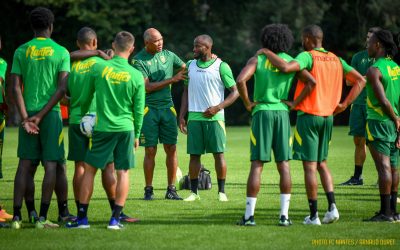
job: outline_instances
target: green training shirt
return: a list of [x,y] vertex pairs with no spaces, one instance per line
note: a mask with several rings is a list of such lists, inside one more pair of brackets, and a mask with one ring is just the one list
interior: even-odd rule
[[[174,69],[181,68],[184,63],[177,55],[172,52],[167,50],[163,50],[159,52],[154,55],[150,54],[144,49],[143,49],[136,55],[132,61],[132,65],[137,69],[143,74],[144,78],[148,78],[150,83],[164,81],[164,80],[172,78],[174,74]],[[150,93],[146,93],[146,106],[157,109],[173,107],[173,103],[171,93],[171,84],[159,90]]]
[[[236,83],[232,73],[232,71],[230,67],[226,62],[222,62],[220,65],[220,76],[225,88],[229,88],[235,85],[236,85]],[[224,115],[221,114],[217,114],[210,118],[203,117],[202,113],[200,112],[190,112],[189,111],[188,120],[209,121],[215,121],[219,120],[224,121]],[[197,66],[200,68],[206,68],[212,65],[216,60],[217,59],[213,59],[211,60],[206,62],[200,61],[202,60],[197,60]],[[187,86],[189,83],[189,77],[183,82]],[[189,68],[189,64],[193,61],[191,60],[187,62],[187,68]]]
[[[363,50],[355,54],[352,58],[351,62],[351,66],[356,70],[362,75],[365,76],[368,69],[374,62],[374,58],[369,58],[367,50]],[[354,100],[353,104],[364,105],[366,105],[366,89],[364,88],[358,97]]]
[[143,77],[141,73],[129,65],[128,60],[119,56],[115,56],[111,60],[98,63],[94,66],[94,70],[89,82],[89,97],[82,101],[81,105],[82,109],[81,114],[86,114],[89,108],[94,92],[96,96],[96,116],[97,120],[94,130],[102,132],[122,132],[134,130],[135,138],[139,138],[143,120],[145,97],[145,89]]
[[[54,42],[51,38],[37,37],[22,45],[15,51],[11,73],[22,76],[22,79],[24,88],[23,92],[23,96],[25,103],[26,110],[30,112],[39,111],[47,104],[51,97],[56,92],[58,85],[58,76],[60,72],[70,72],[70,57],[68,52],[65,48]],[[59,103],[51,110],[60,111]]]
[[[390,103],[394,111],[397,116],[399,115],[398,108],[399,110],[400,86],[400,67],[391,59],[382,57],[377,60],[371,67],[375,67],[381,72],[382,76],[381,82],[385,92],[386,97]],[[392,119],[388,115],[384,113],[377,99],[370,83],[368,80],[366,85],[367,93],[367,119],[385,121]]]
[[[71,72],[69,76],[68,83],[68,90],[70,98],[70,107],[69,124],[79,124],[82,118],[81,113],[81,100],[89,97],[89,84],[90,78],[93,73],[94,65],[105,61],[99,57],[91,57],[81,61],[74,61],[71,66]],[[96,113],[96,106],[95,95],[89,108],[89,113]]]
[[[7,68],[7,64],[5,60],[1,58],[0,59],[0,77],[4,81],[0,82],[0,89],[1,93],[3,93],[5,90],[5,76]],[[2,103],[4,102],[2,94],[0,94],[0,103]]]
[[[257,67],[254,76],[255,83],[254,86],[254,102],[259,102],[254,109],[253,107],[252,115],[261,110],[284,110],[288,111],[289,109],[286,104],[281,102],[281,100],[287,100],[289,93],[295,74],[294,72],[286,74],[281,72],[274,66],[271,63],[265,55],[262,54],[257,56]],[[288,62],[294,59],[286,53],[278,53],[277,55],[281,58],[287,62]]]

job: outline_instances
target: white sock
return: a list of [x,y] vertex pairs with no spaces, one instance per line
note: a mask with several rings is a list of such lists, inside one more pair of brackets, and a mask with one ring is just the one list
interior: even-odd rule
[[281,206],[280,216],[284,215],[287,219],[288,217],[288,213],[290,202],[290,200],[291,194],[280,194],[280,208]]
[[257,198],[255,197],[246,197],[246,205],[245,218],[246,220],[250,218],[250,216],[254,216],[254,214]]

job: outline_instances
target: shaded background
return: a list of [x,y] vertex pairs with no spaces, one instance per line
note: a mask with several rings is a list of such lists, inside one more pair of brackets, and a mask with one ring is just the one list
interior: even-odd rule
[[[295,43],[290,53],[293,57],[301,51],[300,33],[304,26],[314,23],[320,25],[325,32],[324,47],[342,57],[349,63],[353,54],[365,47],[365,37],[369,27],[380,26],[397,34],[400,30],[400,0],[283,0],[277,1],[255,0],[251,1],[233,0],[127,0],[120,1],[110,0],[3,0],[0,6],[0,32],[3,43],[3,49],[0,54],[8,63],[8,74],[11,69],[13,53],[18,46],[32,38],[28,17],[31,10],[38,5],[50,8],[55,14],[54,32],[51,38],[71,51],[78,49],[75,44],[77,31],[84,26],[89,26],[95,29],[98,35],[100,49],[109,48],[113,38],[118,31],[127,30],[136,37],[135,53],[143,48],[142,34],[148,27],[155,27],[164,35],[164,47],[174,52],[185,61],[192,58],[192,46],[194,37],[203,33],[209,34],[214,40],[213,52],[229,64],[236,78],[241,69],[260,46],[259,38],[262,27],[271,23],[287,23],[294,33]],[[226,110],[226,121],[228,125],[249,125],[250,117],[239,100]],[[172,87],[174,101],[179,111],[182,82]],[[8,123],[10,125],[17,124],[19,119],[13,107],[12,98],[9,98],[10,109]],[[348,110],[335,118],[335,125],[348,125]],[[250,92],[253,88],[252,82],[248,82]],[[344,94],[348,93],[348,88],[344,87]],[[8,76],[6,80],[9,87],[10,82]],[[295,117],[294,112],[291,117],[293,122]]]

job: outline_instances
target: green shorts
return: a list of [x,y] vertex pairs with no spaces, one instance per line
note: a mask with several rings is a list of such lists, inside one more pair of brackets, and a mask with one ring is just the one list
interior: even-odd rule
[[294,134],[293,159],[297,160],[317,162],[321,162],[327,159],[328,154],[329,144],[331,140],[333,123],[333,116],[329,116],[325,117],[308,114],[302,114],[297,117],[297,122]]
[[140,145],[146,147],[152,147],[157,146],[158,142],[165,144],[169,144],[173,145],[177,144],[177,138],[178,134],[176,112],[174,107],[167,108],[163,109],[157,109],[146,107],[144,111],[143,125],[142,127],[140,139]]
[[251,161],[258,160],[264,162],[271,162],[271,151],[273,149],[275,161],[277,162],[290,160],[292,153],[291,147],[292,142],[291,138],[289,114],[288,111],[281,110],[277,111],[262,110],[257,112],[253,115],[250,134],[250,141]]
[[134,131],[120,132],[104,132],[94,131],[91,139],[91,143],[89,143],[89,150],[88,150],[85,158],[85,162],[96,168],[103,170],[107,164],[113,159],[115,168],[117,170],[126,170],[134,167]]
[[[51,111],[45,115],[39,125],[40,130],[38,135],[31,135],[26,132],[21,126],[19,127],[18,150],[18,156],[20,159],[29,160],[54,161],[62,162],[65,160],[64,153],[64,141],[63,128],[61,116],[60,112],[55,111]],[[30,117],[37,113],[28,112],[28,116]]]
[[69,150],[67,159],[73,161],[84,161],[89,144],[89,139],[87,136],[83,135],[80,129],[80,125],[78,124],[71,124],[70,123],[68,132],[69,144]]
[[395,142],[397,134],[394,122],[390,120],[383,122],[376,120],[367,120],[366,133],[366,141],[367,145],[372,147],[379,152],[386,156],[390,156],[390,162],[392,167],[397,168],[398,164],[398,160],[399,154],[397,147],[395,146]]
[[189,120],[187,127],[188,136],[187,134],[187,153],[194,155],[201,155],[207,153],[222,153],[225,151],[226,143],[226,138],[225,125],[224,121],[205,121]]
[[367,110],[366,105],[362,105],[354,104],[351,107],[350,115],[349,120],[349,124],[350,130],[348,134],[352,136],[363,137],[365,137],[365,131],[367,115]]

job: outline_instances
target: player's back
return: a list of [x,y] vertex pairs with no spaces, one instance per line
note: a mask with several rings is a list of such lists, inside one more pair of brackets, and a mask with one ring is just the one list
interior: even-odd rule
[[[256,111],[253,111],[253,113],[259,110],[288,110],[287,104],[283,104],[281,100],[287,100],[288,96],[292,83],[295,73],[283,73],[279,71],[276,67],[272,65],[265,55],[262,54],[257,56],[257,67],[256,71],[254,75],[255,82],[254,89],[254,102],[260,103],[255,107]],[[288,62],[294,59],[285,53],[278,53],[277,55]]]
[[133,129],[133,117],[136,95],[142,95],[137,91],[142,90],[144,96],[144,82],[142,74],[140,72],[129,65],[127,59],[117,56],[112,59],[96,65],[95,80],[97,115],[97,122],[95,130],[107,132],[114,131],[112,132],[129,131]]
[[[93,73],[94,67],[97,63],[101,63],[105,61],[99,57],[92,57],[82,60],[74,61],[71,66],[71,72],[68,79],[68,90],[70,98],[70,118],[69,122],[72,124],[79,124],[81,117],[81,98],[88,98],[88,85],[90,78]],[[92,103],[89,109],[89,113],[97,112],[96,111],[95,99],[93,99]]]
[[[311,51],[302,53],[310,53],[312,57],[312,67],[310,72],[315,79],[317,84],[311,92],[300,104],[296,106],[296,110],[300,110],[306,113],[321,116],[328,116],[332,115],[340,100],[342,92],[343,74],[344,73],[342,64],[339,58],[334,54],[328,51],[315,49]],[[295,93],[295,98],[297,98],[300,94],[305,85],[303,82],[299,81]]]
[[[69,72],[70,64],[69,54],[66,49],[55,42],[50,38],[38,37],[22,45],[15,51],[12,72],[16,74],[21,75],[24,87],[24,92],[23,94],[26,106],[29,111],[37,111],[41,110],[55,92],[58,86],[58,73],[62,71]],[[52,109],[59,110],[59,105],[57,105]]]

